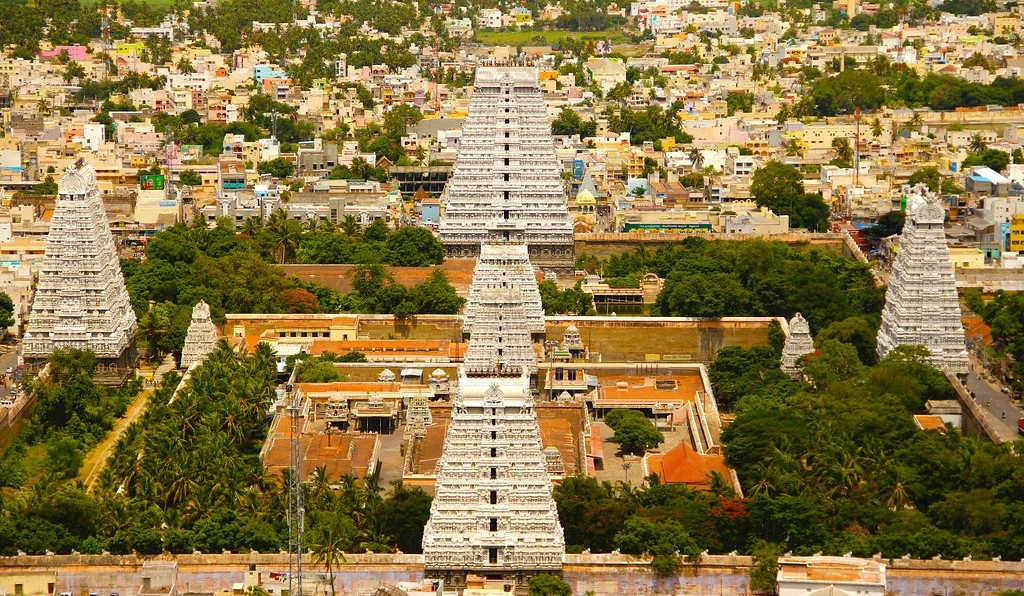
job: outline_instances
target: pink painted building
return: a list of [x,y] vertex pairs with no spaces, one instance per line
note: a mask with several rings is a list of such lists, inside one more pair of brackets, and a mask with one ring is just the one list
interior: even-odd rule
[[79,61],[85,61],[87,58],[87,46],[77,45],[72,46],[55,46],[52,50],[38,51],[37,56],[41,59],[48,59],[57,57],[62,51],[66,51],[70,60]]

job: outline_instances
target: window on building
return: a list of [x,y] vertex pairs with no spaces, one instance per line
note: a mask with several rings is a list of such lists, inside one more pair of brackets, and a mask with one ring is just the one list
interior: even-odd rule
[[489,523],[489,531],[494,532],[498,531],[498,519],[496,518],[490,518]]
[[497,504],[498,499],[497,492],[496,490],[491,490],[490,493],[490,504],[495,505],[493,504]]

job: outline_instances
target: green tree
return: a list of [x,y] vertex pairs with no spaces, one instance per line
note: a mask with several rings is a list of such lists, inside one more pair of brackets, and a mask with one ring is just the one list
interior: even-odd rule
[[855,316],[833,323],[822,329],[814,339],[816,345],[820,347],[825,342],[833,339],[854,347],[861,363],[870,366],[877,362],[876,342],[877,330],[876,326],[865,317]]
[[386,236],[386,261],[390,264],[400,266],[414,266],[418,267],[441,263],[444,258],[444,250],[441,244],[430,230],[416,226],[404,226]]
[[656,447],[664,441],[664,435],[645,417],[638,418],[630,417],[622,420],[615,429],[613,439],[625,453],[641,453],[648,449]]
[[777,586],[778,559],[784,550],[780,545],[760,540],[753,547],[752,552],[754,563],[750,570],[750,587],[752,591],[765,594],[775,594]]
[[596,134],[596,122],[592,120],[584,121],[575,111],[567,107],[562,109],[558,116],[552,122],[552,134],[557,135],[578,135],[582,138],[591,137]]
[[202,177],[195,170],[184,170],[179,175],[179,181],[182,185],[191,186],[202,186]]
[[1009,153],[994,149],[987,149],[979,153],[973,153],[966,158],[961,164],[963,168],[968,168],[978,166],[983,166],[988,167],[998,172],[1003,171],[1009,163],[1010,157]]
[[332,596],[335,594],[334,581],[334,571],[339,563],[345,563],[345,552],[352,550],[358,531],[353,521],[349,516],[339,512],[322,512],[306,535],[306,539],[312,553],[314,564],[321,564],[325,566],[328,576]]
[[829,339],[821,343],[820,353],[809,359],[803,370],[805,374],[817,388],[825,388],[838,382],[855,378],[861,375],[865,370],[855,347],[841,342],[835,339]]
[[81,465],[84,455],[77,440],[64,434],[58,434],[49,441],[47,447],[47,456],[49,469],[57,478],[66,479],[73,478]]
[[544,574],[532,577],[529,582],[529,596],[572,596],[572,592],[571,587],[565,582],[556,576]]
[[14,303],[10,296],[5,292],[0,292],[0,330],[5,330],[15,324],[14,315]]
[[729,91],[726,98],[727,104],[727,115],[732,116],[737,112],[748,113],[752,111],[753,105],[755,98],[752,93],[744,91]]
[[276,158],[272,160],[261,162],[257,165],[257,169],[260,174],[269,174],[276,178],[283,179],[290,177],[294,172],[294,164],[282,158]]

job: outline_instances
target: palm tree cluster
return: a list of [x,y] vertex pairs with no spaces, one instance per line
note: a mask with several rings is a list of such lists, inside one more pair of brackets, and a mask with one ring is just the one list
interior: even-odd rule
[[99,477],[102,489],[156,504],[167,519],[186,525],[192,525],[205,513],[222,507],[239,508],[255,506],[258,511],[257,491],[268,487],[258,455],[259,437],[254,434],[267,415],[275,390],[275,359],[268,345],[260,344],[251,358],[240,357],[222,340],[203,365],[197,368],[184,388],[174,394],[177,376],[170,376],[154,395],[142,420],[132,425],[117,442],[107,467]]

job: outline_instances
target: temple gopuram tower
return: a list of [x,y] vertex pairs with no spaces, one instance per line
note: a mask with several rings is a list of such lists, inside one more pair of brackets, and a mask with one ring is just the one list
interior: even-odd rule
[[195,364],[201,363],[216,346],[217,340],[217,332],[211,318],[209,306],[201,299],[193,309],[191,321],[186,334],[181,357],[181,368],[188,370]]
[[536,67],[480,67],[477,73],[453,174],[442,196],[445,211],[439,223],[440,238],[448,257],[477,257],[482,244],[506,242],[526,244],[531,263],[544,270],[570,275],[574,267],[573,221],[568,211],[566,194]]
[[877,353],[882,359],[898,345],[922,345],[930,351],[929,363],[939,369],[958,374],[966,374],[968,370],[968,358],[954,274],[944,233],[945,210],[939,201],[925,189],[920,186],[913,189],[908,196],[906,218],[886,295],[886,301],[882,314],[882,321],[877,338]]
[[136,316],[131,306],[105,210],[97,186],[95,171],[83,158],[64,171],[58,184],[58,193],[47,237],[44,257],[23,345],[23,354],[29,371],[38,370],[52,351],[59,348],[73,348],[93,351],[99,360],[95,377],[102,382],[120,382],[133,372],[137,362],[135,339],[137,328]]
[[468,573],[524,586],[532,575],[561,572],[565,550],[563,531],[558,518],[537,419],[530,379],[537,369],[528,312],[535,312],[536,281],[532,277],[522,284],[510,282],[494,287],[488,275],[475,274],[471,294],[476,296],[475,313],[463,366],[460,373],[450,421],[436,475],[436,494],[424,532],[423,547],[427,577],[444,579],[447,587],[464,587]]
[[794,317],[788,322],[788,331],[781,355],[781,370],[795,380],[800,380],[802,376],[802,368],[800,364],[800,358],[815,351],[808,322],[804,319],[800,313],[796,313]]
[[544,312],[534,270],[530,260],[527,247],[521,244],[489,244],[481,246],[468,299],[464,310],[463,325],[463,339],[471,338],[474,323],[484,305],[482,294],[487,290],[506,288],[513,286],[522,298],[521,306],[524,311],[527,329],[531,338],[542,341],[546,332]]

